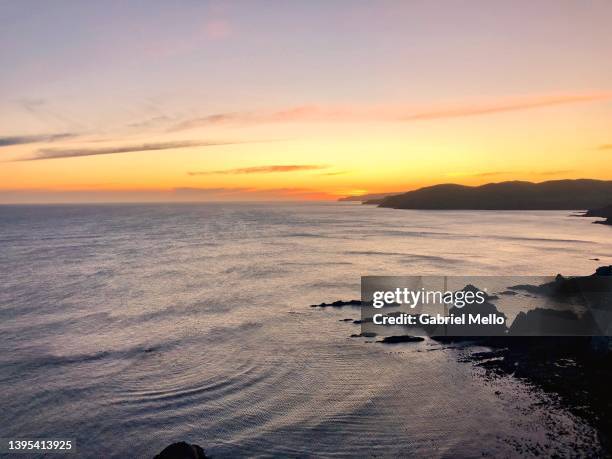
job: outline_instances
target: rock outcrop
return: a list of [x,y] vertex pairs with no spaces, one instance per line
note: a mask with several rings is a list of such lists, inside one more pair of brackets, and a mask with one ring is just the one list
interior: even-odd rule
[[170,445],[165,448],[159,454],[154,457],[154,459],[209,459],[202,448],[198,445],[194,444],[189,444],[185,442],[178,442]]

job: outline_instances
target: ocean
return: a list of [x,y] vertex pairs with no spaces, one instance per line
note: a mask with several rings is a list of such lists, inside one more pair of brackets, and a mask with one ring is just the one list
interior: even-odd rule
[[431,457],[511,456],[536,452],[547,455],[578,451],[598,453],[598,433],[551,396],[511,376],[493,379],[461,357],[478,350],[472,346],[443,344],[430,340],[391,346],[349,336],[359,332],[359,326],[343,319],[359,318],[359,308],[310,308],[311,304],[359,298],[361,275],[588,275],[601,265],[612,264],[611,229],[564,211],[499,212],[495,211],[418,211],[383,209],[351,203],[218,203],[198,204],[0,206],[0,438],[75,438],[78,458],[150,458],[174,441],[197,443],[214,457],[383,457],[417,455]]

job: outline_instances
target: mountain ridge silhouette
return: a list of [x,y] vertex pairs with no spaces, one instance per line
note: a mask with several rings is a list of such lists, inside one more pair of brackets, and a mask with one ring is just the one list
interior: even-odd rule
[[612,181],[589,179],[577,179],[575,180],[556,180],[537,183],[525,181],[510,181],[486,184],[478,186],[469,186],[450,183],[430,186],[387,197],[375,202],[364,201],[364,204],[377,204],[381,207],[400,209],[463,210],[576,210],[600,208],[612,204]]

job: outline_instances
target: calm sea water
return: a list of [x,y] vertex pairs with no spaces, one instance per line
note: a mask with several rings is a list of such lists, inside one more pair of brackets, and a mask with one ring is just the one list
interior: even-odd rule
[[490,381],[478,369],[459,360],[468,349],[444,346],[429,340],[421,343],[387,346],[348,337],[359,327],[339,319],[359,317],[358,309],[314,309],[309,304],[359,297],[360,275],[467,274],[516,275],[591,274],[597,266],[612,263],[612,229],[558,212],[402,211],[350,204],[238,204],[46,206],[1,206],[0,214],[0,437],[77,438],[78,457],[151,457],[171,442],[185,440],[199,444],[216,457],[257,456],[447,456],[514,455],[530,446],[547,455],[597,447],[597,433],[549,397],[511,377]]

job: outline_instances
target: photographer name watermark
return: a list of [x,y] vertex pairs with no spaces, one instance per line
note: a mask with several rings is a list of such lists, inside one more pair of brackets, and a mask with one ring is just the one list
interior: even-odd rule
[[516,276],[363,276],[361,284],[361,332],[367,336],[378,335],[389,336],[403,334],[418,336],[612,336],[612,276],[593,275],[584,277]]

